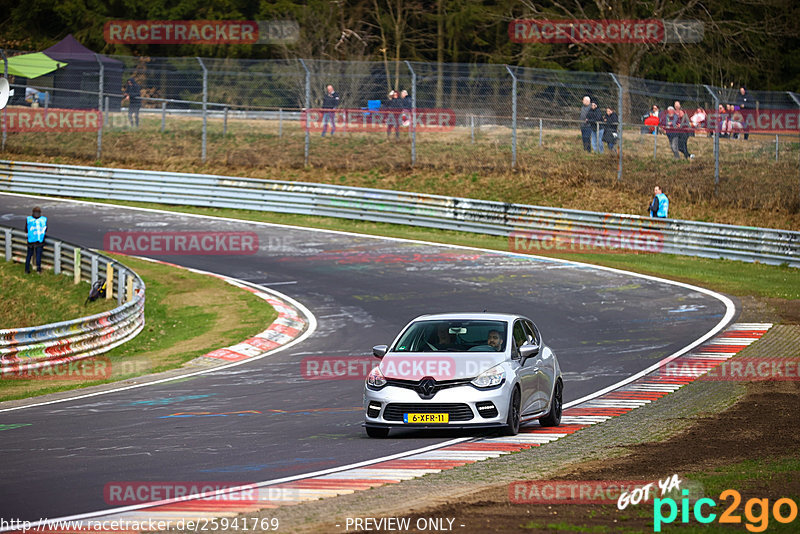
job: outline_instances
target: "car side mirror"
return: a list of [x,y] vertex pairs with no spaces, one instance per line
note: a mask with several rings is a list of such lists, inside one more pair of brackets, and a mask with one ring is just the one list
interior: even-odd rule
[[377,345],[372,348],[373,355],[377,358],[383,358],[387,352],[388,350],[388,346],[386,345]]
[[519,348],[519,350],[521,357],[521,361],[524,362],[528,358],[536,355],[539,353],[540,349],[539,345],[531,344],[526,344]]

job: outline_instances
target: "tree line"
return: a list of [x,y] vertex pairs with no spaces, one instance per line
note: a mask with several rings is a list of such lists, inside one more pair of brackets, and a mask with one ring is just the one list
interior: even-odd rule
[[[31,0],[4,9],[0,26],[0,46],[7,49],[41,50],[71,33],[84,45],[100,53],[145,56],[190,56],[262,59],[296,58],[383,61],[390,76],[402,60],[473,64],[492,63],[561,70],[603,71],[671,82],[711,84],[724,87],[743,85],[763,90],[798,90],[800,86],[800,63],[795,59],[800,52],[800,4],[792,0],[603,0],[555,0],[551,1],[515,0],[482,1],[474,0],[279,0],[255,2],[236,0]],[[122,45],[105,43],[103,28],[106,21],[115,20],[293,20],[300,26],[300,40],[291,44],[238,45]],[[579,44],[515,43],[509,38],[508,22],[522,18],[551,19],[639,19],[692,20],[703,23],[704,33],[702,42],[683,44]]]

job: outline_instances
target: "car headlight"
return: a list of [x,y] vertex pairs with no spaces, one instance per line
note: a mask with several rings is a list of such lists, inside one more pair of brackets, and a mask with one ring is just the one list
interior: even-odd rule
[[366,383],[368,387],[379,389],[386,385],[387,382],[381,371],[379,366],[375,366],[369,374],[366,379]]
[[487,388],[500,385],[505,380],[505,371],[502,365],[497,365],[485,371],[471,381],[471,384],[480,388]]

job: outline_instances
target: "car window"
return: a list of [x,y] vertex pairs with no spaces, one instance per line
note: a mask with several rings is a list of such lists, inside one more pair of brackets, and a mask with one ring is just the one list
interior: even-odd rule
[[513,328],[513,335],[516,346],[518,348],[525,344],[528,340],[528,337],[525,332],[521,321],[516,321]]
[[[507,326],[505,322],[484,320],[426,320],[413,323],[403,333],[397,343],[392,347],[391,352],[438,352],[442,351],[455,352],[492,352],[504,349],[507,335]],[[499,334],[500,346],[490,346],[488,339],[492,332]]]
[[523,325],[526,333],[531,343],[535,344],[539,344],[539,340],[537,338],[535,329],[532,323],[528,321],[523,321]]

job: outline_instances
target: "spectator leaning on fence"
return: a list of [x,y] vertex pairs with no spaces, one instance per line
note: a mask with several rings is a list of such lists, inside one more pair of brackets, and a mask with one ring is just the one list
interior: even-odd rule
[[588,114],[588,121],[591,127],[590,138],[591,147],[593,152],[604,153],[602,141],[604,124],[604,118],[602,110],[599,107],[597,102],[593,101],[591,104],[591,108]]
[[617,128],[619,120],[617,115],[611,107],[606,107],[606,114],[604,118],[604,123],[605,123],[601,142],[605,142],[608,146],[609,151],[615,150],[615,146],[617,141]]
[[133,78],[129,78],[123,90],[124,93],[129,102],[128,107],[128,116],[131,127],[139,127],[139,112],[141,104],[141,88],[137,82]]
[[589,96],[584,96],[582,102],[579,118],[583,145],[585,151],[591,152],[591,127],[588,121],[588,115],[591,110],[591,100]]
[[674,106],[678,119],[679,128],[678,135],[678,150],[684,155],[686,159],[693,159],[695,156],[688,151],[688,138],[695,135],[689,120],[688,114],[683,110],[679,101],[675,101]]
[[[339,94],[335,92],[333,85],[327,85],[326,89],[326,93],[323,98],[322,106],[324,110],[331,110],[335,109],[339,106],[340,98]],[[328,124],[331,124],[331,137],[335,134],[336,127],[335,124],[335,111],[323,111],[323,115],[322,138],[326,135]]]
[[654,186],[654,196],[650,204],[649,209],[650,215],[651,217],[666,218],[668,217],[669,201],[666,195],[661,190],[660,186]]
[[[737,96],[736,105],[736,109],[740,111],[747,109],[754,109],[752,102],[749,95],[743,86],[739,88],[739,93]],[[749,135],[746,131],[744,134],[744,139],[748,141]]]
[[660,121],[660,126],[667,136],[667,138],[675,159],[680,159],[679,144],[679,139],[677,130],[679,122],[679,118],[673,106],[669,106],[667,109],[667,113],[661,116]]
[[387,127],[387,139],[391,138],[391,132],[394,127],[395,138],[399,138],[400,108],[398,107],[402,105],[399,99],[399,95],[397,91],[391,90],[388,94],[388,99],[385,106],[386,110],[387,110],[385,115]]
[[41,216],[41,208],[37,206],[33,208],[32,215],[27,217],[26,225],[27,237],[27,253],[25,267],[25,272],[30,274],[31,266],[31,260],[35,255],[35,260],[37,272],[41,273],[41,263],[42,255],[47,228],[47,217]]

